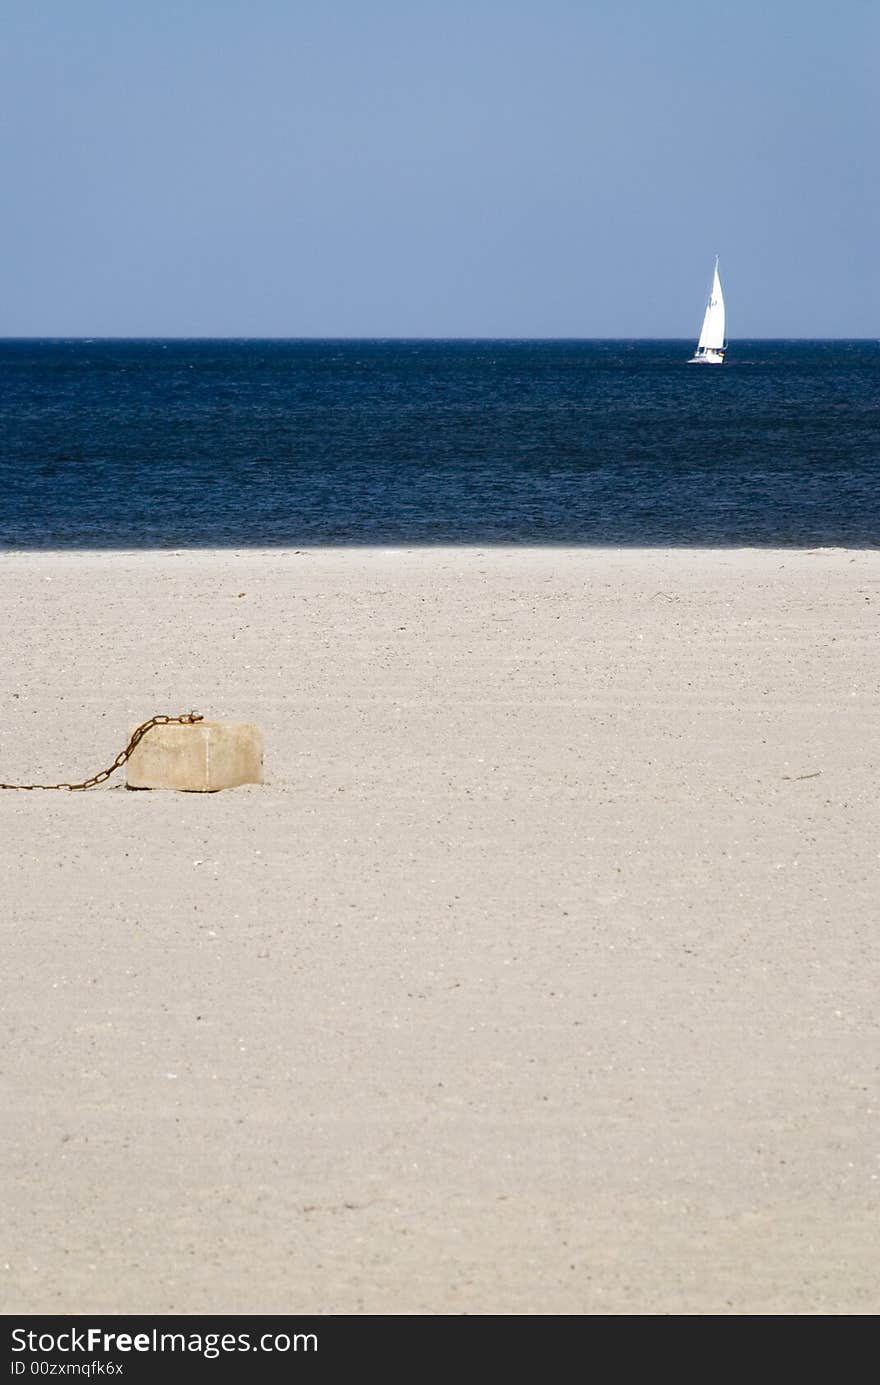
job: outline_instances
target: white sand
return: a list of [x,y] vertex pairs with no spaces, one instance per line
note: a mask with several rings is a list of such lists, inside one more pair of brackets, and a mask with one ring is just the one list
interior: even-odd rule
[[87,795],[0,793],[4,981],[3,1110],[12,1114],[0,1159],[0,1297],[5,1312],[145,1312],[866,1314],[880,1310],[878,1266],[878,716],[880,552],[447,550],[1,556],[0,779],[84,777],[111,762],[134,723],[160,710],[257,720],[266,731],[268,784],[212,796],[128,792],[117,780]]

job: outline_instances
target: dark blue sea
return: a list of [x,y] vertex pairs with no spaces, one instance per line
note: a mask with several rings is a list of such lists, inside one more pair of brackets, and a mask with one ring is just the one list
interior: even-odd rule
[[694,343],[681,341],[9,340],[0,343],[0,544],[3,548],[474,543],[626,545],[877,545],[880,540],[880,343],[861,341],[734,341],[723,367],[686,364]]

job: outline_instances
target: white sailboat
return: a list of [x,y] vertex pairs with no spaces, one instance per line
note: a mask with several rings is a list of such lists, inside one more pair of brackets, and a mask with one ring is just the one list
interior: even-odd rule
[[696,351],[689,363],[723,363],[725,348],[725,307],[718,270],[718,257],[716,256],[711,290]]

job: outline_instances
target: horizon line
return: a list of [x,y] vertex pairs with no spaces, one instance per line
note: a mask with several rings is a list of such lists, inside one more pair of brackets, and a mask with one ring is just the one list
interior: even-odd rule
[[[0,343],[30,341],[65,342],[111,342],[116,341],[139,342],[250,342],[267,341],[290,342],[529,342],[693,342],[693,336],[523,335],[374,335],[307,334],[303,335],[199,334],[142,335],[86,333],[0,335]],[[767,341],[866,342],[880,341],[878,336],[811,336],[799,335],[789,336],[747,335],[727,340],[742,343]]]

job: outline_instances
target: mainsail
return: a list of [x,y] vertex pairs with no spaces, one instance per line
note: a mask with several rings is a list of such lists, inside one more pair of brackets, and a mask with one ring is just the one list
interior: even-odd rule
[[697,350],[721,350],[724,344],[725,330],[725,308],[718,271],[718,262],[716,258],[712,287],[708,304],[706,309]]

